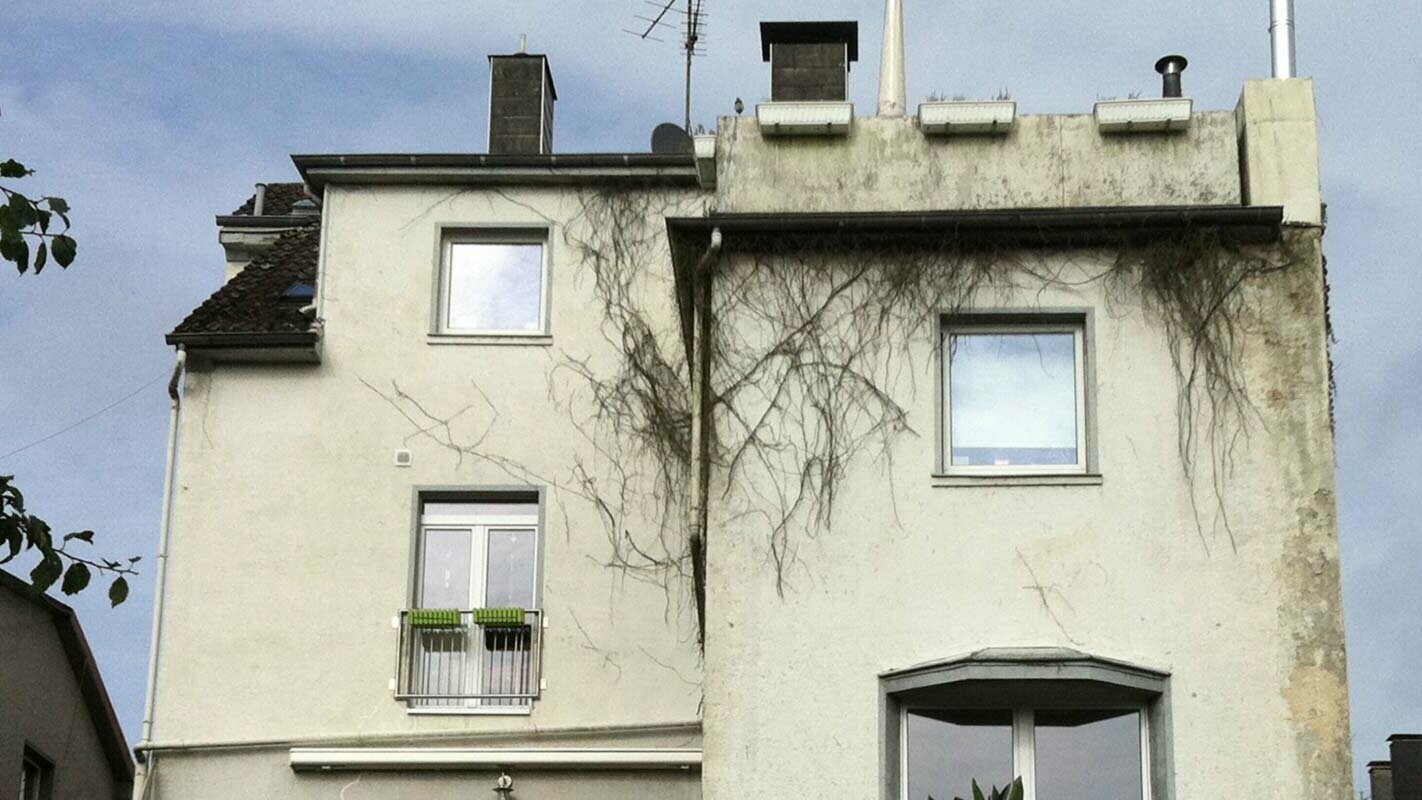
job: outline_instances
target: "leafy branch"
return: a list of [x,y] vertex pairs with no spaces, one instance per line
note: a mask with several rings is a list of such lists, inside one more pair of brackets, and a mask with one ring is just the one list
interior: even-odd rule
[[87,588],[95,574],[114,577],[107,593],[112,606],[117,606],[127,599],[129,592],[127,577],[138,575],[135,566],[140,560],[139,556],[130,557],[124,562],[103,558],[90,558],[79,555],[69,550],[77,543],[93,545],[94,531],[85,530],[68,533],[56,540],[49,524],[42,519],[26,512],[23,495],[13,481],[13,476],[0,475],[0,547],[8,548],[8,552],[0,559],[0,565],[10,562],[23,552],[37,551],[40,560],[30,573],[31,584],[42,593],[58,582],[64,595],[74,595]]
[[[76,242],[68,235],[70,206],[62,197],[44,196],[34,199],[0,184],[0,197],[5,201],[0,206],[0,259],[14,263],[20,274],[26,273],[32,265],[35,274],[39,274],[51,258],[62,268],[67,268],[75,259],[77,248]],[[31,175],[35,172],[13,159],[0,162],[0,178],[22,179]],[[31,261],[31,238],[36,241]],[[51,232],[51,227],[61,223],[63,227]]]

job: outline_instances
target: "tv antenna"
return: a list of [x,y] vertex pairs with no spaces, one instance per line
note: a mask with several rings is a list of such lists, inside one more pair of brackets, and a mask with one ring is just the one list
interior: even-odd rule
[[[705,55],[707,13],[705,7],[705,0],[642,0],[651,10],[648,15],[638,14],[634,15],[636,19],[646,23],[645,28],[638,30],[625,28],[624,31],[641,39],[659,42],[665,41],[660,35],[678,34],[680,43],[685,59],[685,104],[684,111],[686,132],[691,133],[691,94],[693,58]],[[669,14],[681,16],[680,24],[668,19]]]

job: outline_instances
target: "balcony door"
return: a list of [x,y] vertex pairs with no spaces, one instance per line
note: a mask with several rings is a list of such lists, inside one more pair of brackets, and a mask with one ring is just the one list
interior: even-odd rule
[[465,624],[455,629],[422,632],[417,677],[424,694],[450,696],[446,699],[423,699],[415,704],[422,708],[527,707],[528,699],[509,696],[530,694],[531,633],[526,626],[487,626],[476,623],[474,609],[512,608],[533,610],[536,599],[538,536],[538,508],[535,502],[439,502],[423,503],[420,530],[420,570],[416,606],[426,609],[458,609]]

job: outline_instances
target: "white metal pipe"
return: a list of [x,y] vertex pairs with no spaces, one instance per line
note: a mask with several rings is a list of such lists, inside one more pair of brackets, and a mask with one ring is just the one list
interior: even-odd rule
[[[140,744],[135,749],[148,758],[167,752],[184,752],[285,749],[291,748],[419,745],[442,741],[494,741],[527,739],[531,734],[514,731],[474,731],[457,729],[440,731],[374,733],[265,739],[187,740]],[[532,737],[569,737],[670,734],[692,735],[701,730],[701,723],[697,719],[636,724],[620,724],[540,727],[531,733]]]
[[502,768],[516,766],[547,769],[615,769],[620,770],[699,769],[704,755],[699,748],[437,748],[410,747],[402,748],[358,748],[292,748],[289,753],[289,765],[294,770],[408,770]]
[[881,60],[878,102],[878,116],[904,116],[906,107],[906,92],[903,13],[902,0],[886,0],[886,5]]
[[1271,0],[1271,20],[1270,27],[1272,58],[1272,76],[1277,79],[1294,78],[1297,73],[1294,15],[1294,0]]
[[147,692],[139,746],[141,750],[151,739],[157,675],[159,646],[162,629],[162,619],[169,537],[171,525],[171,510],[176,460],[176,449],[181,402],[179,388],[187,358],[186,350],[180,344],[168,388],[170,397],[170,419],[167,443],[159,540],[155,568],[154,608],[151,631]]

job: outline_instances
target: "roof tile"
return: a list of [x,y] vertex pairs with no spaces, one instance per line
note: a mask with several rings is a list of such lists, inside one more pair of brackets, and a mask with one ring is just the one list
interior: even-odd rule
[[179,344],[184,335],[224,333],[258,334],[269,333],[303,333],[311,330],[311,320],[299,311],[308,302],[300,292],[287,294],[294,284],[315,285],[320,239],[320,225],[286,231],[262,254],[213,294],[176,327],[168,337],[169,344]]

